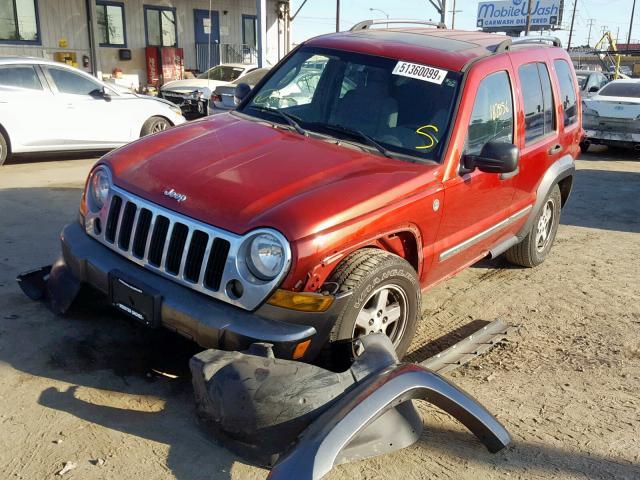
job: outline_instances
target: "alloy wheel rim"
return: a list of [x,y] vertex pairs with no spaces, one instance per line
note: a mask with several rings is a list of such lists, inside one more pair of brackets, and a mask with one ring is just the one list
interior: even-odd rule
[[[395,347],[400,343],[406,330],[408,311],[408,303],[406,294],[402,288],[394,284],[379,287],[367,298],[357,316],[353,331],[352,338],[356,339],[361,336],[372,333],[383,333],[388,336]],[[358,356],[361,352],[361,347],[355,347],[354,353]]]
[[155,124],[152,130],[152,132],[156,133],[157,132],[163,131],[167,129],[167,125],[166,122],[159,122]]
[[549,199],[544,206],[538,221],[536,232],[535,243],[537,251],[540,252],[544,251],[547,247],[550,241],[551,233],[553,227],[554,211],[554,203],[552,199]]

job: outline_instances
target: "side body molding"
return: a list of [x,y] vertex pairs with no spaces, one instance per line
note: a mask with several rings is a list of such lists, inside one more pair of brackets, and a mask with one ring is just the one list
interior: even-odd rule
[[575,163],[573,158],[567,154],[556,161],[547,169],[536,191],[536,200],[526,222],[517,234],[518,239],[522,240],[529,232],[537,215],[540,210],[547,195],[553,186],[562,180],[574,174],[575,170]]

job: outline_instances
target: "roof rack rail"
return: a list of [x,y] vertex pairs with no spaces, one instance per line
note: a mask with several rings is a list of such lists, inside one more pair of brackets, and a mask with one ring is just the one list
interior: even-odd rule
[[505,51],[511,49],[512,45],[533,44],[538,44],[549,43],[555,47],[562,47],[562,42],[558,37],[550,36],[524,36],[526,37],[509,38],[504,40],[497,45],[495,51],[497,53]]
[[436,22],[423,20],[407,19],[368,19],[360,22],[351,27],[349,31],[356,31],[368,29],[373,25],[390,24],[410,24],[425,25],[443,29],[447,28],[445,24],[440,22]]

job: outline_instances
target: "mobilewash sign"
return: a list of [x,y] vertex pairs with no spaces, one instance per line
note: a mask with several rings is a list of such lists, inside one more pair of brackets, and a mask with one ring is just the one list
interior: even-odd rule
[[[479,2],[477,20],[477,27],[484,29],[498,29],[502,28],[517,29],[526,27],[528,8],[528,0],[502,0],[500,1],[493,1]],[[562,11],[562,0],[531,0],[531,23],[532,27],[548,27],[560,24]]]

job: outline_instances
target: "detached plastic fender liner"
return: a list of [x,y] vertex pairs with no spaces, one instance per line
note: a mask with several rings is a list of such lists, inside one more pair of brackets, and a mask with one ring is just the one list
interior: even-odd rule
[[47,266],[20,274],[17,278],[19,286],[26,295],[33,300],[42,300],[46,302],[51,310],[57,314],[63,314],[69,309],[79,292],[81,287],[81,281],[77,279],[68,267],[63,258],[59,258],[52,266]]
[[340,452],[369,425],[387,411],[413,399],[424,400],[442,409],[458,420],[477,436],[490,452],[495,453],[508,445],[511,441],[509,433],[490,413],[472,397],[437,374],[415,364],[403,364],[382,371],[352,390],[326,411],[302,433],[296,446],[278,461],[267,478],[274,480],[281,480],[293,478],[308,480],[320,479],[329,472],[339,459]]

